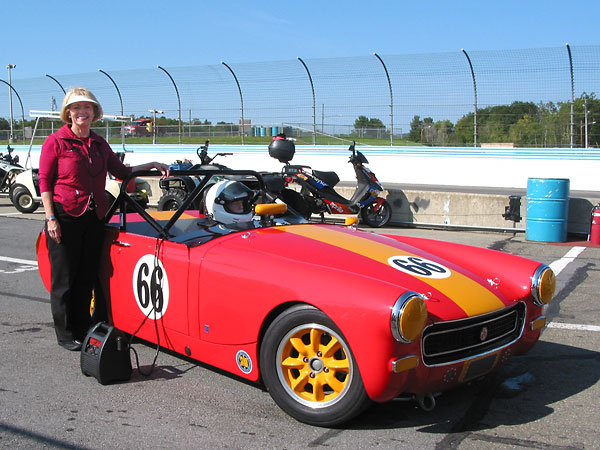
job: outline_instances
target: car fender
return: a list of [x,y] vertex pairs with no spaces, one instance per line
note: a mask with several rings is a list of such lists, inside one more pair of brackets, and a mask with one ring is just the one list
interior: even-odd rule
[[[214,247],[204,255],[199,283],[199,299],[207,298],[209,291],[214,298],[235,299],[227,302],[200,301],[199,308],[201,338],[214,343],[232,345],[257,344],[259,337],[267,327],[269,314],[283,305],[300,302],[314,306],[324,312],[338,327],[347,341],[353,353],[368,394],[372,398],[377,398],[387,386],[391,372],[391,361],[398,346],[391,333],[390,320],[392,307],[400,293],[397,286],[337,269],[303,263],[284,256],[274,258],[270,255],[262,255],[249,246],[247,250],[220,245]],[[418,351],[418,344],[404,344],[402,350],[411,354]],[[375,296],[388,300],[384,302],[372,301]],[[306,287],[306,280],[310,273],[311,285]],[[238,264],[230,264],[234,259]]]

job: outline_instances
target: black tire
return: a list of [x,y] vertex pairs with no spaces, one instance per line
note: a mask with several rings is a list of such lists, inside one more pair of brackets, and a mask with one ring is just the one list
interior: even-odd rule
[[10,186],[9,193],[9,198],[12,203],[14,198],[14,197],[17,191],[22,189],[26,189],[24,185],[20,184],[13,184]]
[[391,205],[384,199],[380,204],[375,199],[361,209],[361,215],[362,221],[371,227],[376,228],[382,227],[388,224],[392,215]]
[[[263,382],[275,402],[287,413],[301,422],[317,426],[330,427],[346,422],[361,413],[371,402],[367,395],[357,366],[351,351],[344,337],[334,323],[322,312],[308,305],[298,305],[287,310],[273,321],[267,331],[261,344],[259,361]],[[305,357],[301,358],[297,348],[298,342],[304,342]],[[320,348],[330,350],[324,355],[319,351],[312,350],[317,341]],[[295,383],[303,374],[310,373],[305,382]],[[290,361],[286,368],[284,361]]]
[[180,189],[169,189],[159,200],[157,207],[158,211],[175,211],[181,206],[183,202],[186,197],[186,193]]
[[39,202],[35,201],[32,196],[28,189],[24,188],[23,189],[19,189],[13,192],[13,204],[17,210],[23,213],[32,213],[37,210],[40,205]]

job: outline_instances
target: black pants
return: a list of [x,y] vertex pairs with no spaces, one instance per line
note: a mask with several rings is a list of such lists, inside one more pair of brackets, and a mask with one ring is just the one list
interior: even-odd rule
[[60,204],[55,203],[55,214],[60,225],[61,233],[61,242],[57,243],[46,234],[51,268],[51,309],[54,322],[56,335],[59,342],[68,342],[74,339],[83,341],[91,324],[90,309],[90,304],[92,292],[97,275],[103,238],[103,224],[97,217],[94,211],[88,211],[79,217],[73,217],[66,213]]

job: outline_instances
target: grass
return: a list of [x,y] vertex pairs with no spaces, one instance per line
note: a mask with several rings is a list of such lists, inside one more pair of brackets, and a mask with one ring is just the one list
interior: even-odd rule
[[[358,145],[389,146],[390,142],[389,138],[384,139],[368,138],[360,138],[349,136],[332,137],[326,136],[317,136],[316,145],[349,145],[354,138]],[[211,144],[242,145],[241,137],[237,136],[212,136],[208,137],[188,136],[182,136],[181,144],[194,145],[200,146],[204,144],[205,140],[209,139]],[[268,145],[271,141],[272,137],[251,137],[249,136],[244,138],[244,144],[249,145]],[[125,145],[152,144],[152,137],[127,137],[125,141]],[[164,136],[157,139],[157,144],[179,145],[179,140],[178,136]],[[294,137],[297,145],[313,145],[312,135]],[[394,139],[394,146],[413,146],[419,144],[403,139]],[[113,146],[117,146],[122,143],[122,139],[116,136],[109,139],[109,143]],[[30,140],[14,142],[12,145],[29,145]],[[40,145],[44,143],[44,138],[34,139],[34,145]],[[0,140],[0,149],[5,148],[8,144],[8,140]]]

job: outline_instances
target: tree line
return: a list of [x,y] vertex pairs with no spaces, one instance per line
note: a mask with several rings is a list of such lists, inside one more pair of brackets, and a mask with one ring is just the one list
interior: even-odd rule
[[[518,147],[569,147],[571,142],[571,102],[557,102],[539,103],[515,101],[509,105],[501,105],[485,107],[477,110],[477,143],[510,143]],[[473,146],[475,138],[475,114],[472,112],[462,116],[454,125],[450,120],[435,120],[431,117],[422,118],[416,114],[413,118],[408,135],[403,137],[417,144],[440,146]],[[600,100],[593,94],[584,94],[575,100],[573,107],[574,116],[573,143],[575,147],[585,147],[586,135],[588,147],[600,147]],[[354,123],[354,135],[368,135],[366,130],[385,129],[385,125],[378,119],[361,116]],[[585,116],[587,112],[587,135]]]

